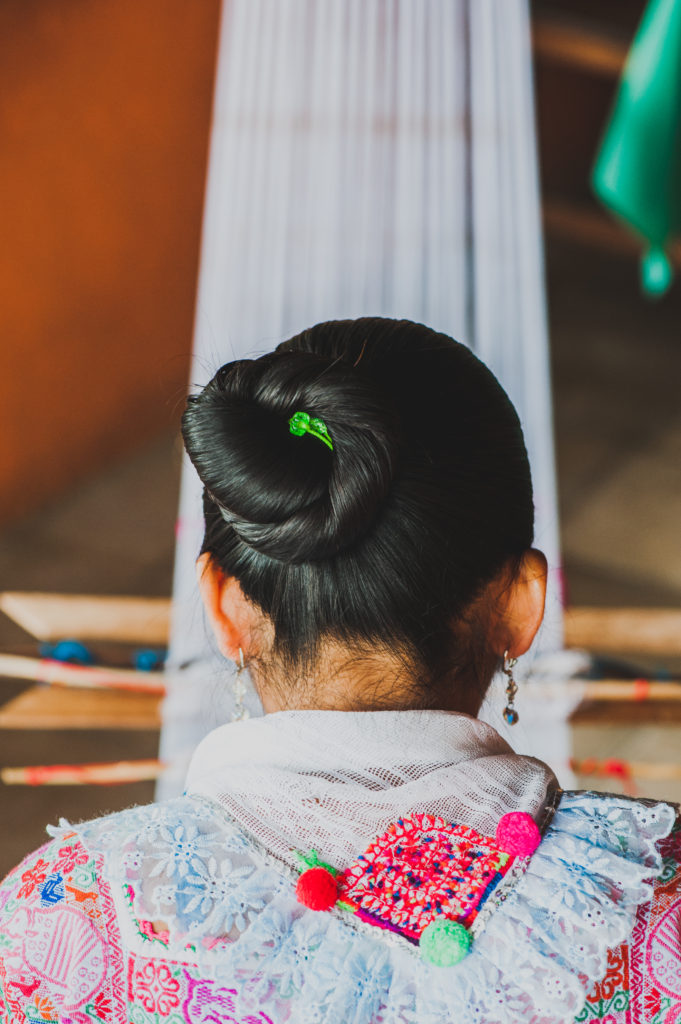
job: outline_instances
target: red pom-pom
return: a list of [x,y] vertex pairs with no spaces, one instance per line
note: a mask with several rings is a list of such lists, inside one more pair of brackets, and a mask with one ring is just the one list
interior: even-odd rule
[[496,832],[496,839],[499,846],[502,850],[514,856],[525,857],[533,854],[541,842],[541,835],[538,827],[531,815],[526,812],[511,812],[506,814],[500,819]]
[[335,905],[338,894],[337,880],[333,874],[324,867],[318,866],[305,871],[300,875],[296,888],[296,896],[299,902],[311,909],[321,911],[330,909]]

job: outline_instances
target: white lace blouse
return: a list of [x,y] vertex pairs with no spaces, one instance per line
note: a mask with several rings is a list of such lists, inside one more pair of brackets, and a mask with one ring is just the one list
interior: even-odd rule
[[[198,1024],[399,1024],[592,1021],[653,1021],[653,987],[660,1021],[673,1021],[675,1004],[681,1014],[681,838],[673,805],[586,792],[561,792],[550,770],[540,762],[514,754],[493,729],[467,716],[440,712],[286,712],[219,728],[197,750],[182,797],[74,826],[62,822],[45,848],[14,871],[0,887],[0,968],[7,1020],[175,1022]],[[639,961],[649,973],[635,992]],[[627,950],[626,978],[614,968]]]

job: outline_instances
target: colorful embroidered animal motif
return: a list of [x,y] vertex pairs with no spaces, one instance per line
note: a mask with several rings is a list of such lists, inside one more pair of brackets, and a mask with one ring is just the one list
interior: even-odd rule
[[500,820],[495,839],[482,835],[472,828],[426,814],[415,814],[397,821],[348,867],[342,872],[320,861],[314,852],[301,858],[307,869],[301,874],[296,891],[298,899],[312,910],[329,910],[335,906],[370,924],[395,933],[411,943],[419,945],[425,958],[441,966],[451,966],[466,955],[472,942],[471,928],[481,909],[517,859],[530,857],[540,842],[539,829],[530,815],[523,812],[512,812]]

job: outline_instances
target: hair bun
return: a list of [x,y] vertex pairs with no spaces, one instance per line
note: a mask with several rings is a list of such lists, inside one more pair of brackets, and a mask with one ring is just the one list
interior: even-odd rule
[[[251,548],[280,562],[301,563],[326,559],[358,542],[370,529],[387,494],[395,471],[398,445],[394,413],[373,383],[345,362],[303,351],[284,351],[224,365],[200,394],[190,398],[181,425],[187,451],[208,493],[238,537]],[[307,432],[298,437],[289,430],[289,418],[300,410],[325,422],[334,450]]]

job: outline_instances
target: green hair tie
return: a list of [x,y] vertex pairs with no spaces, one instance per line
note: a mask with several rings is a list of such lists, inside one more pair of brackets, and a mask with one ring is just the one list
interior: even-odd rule
[[310,417],[309,413],[302,411],[297,411],[289,418],[289,427],[290,433],[296,436],[303,436],[306,432],[317,438],[327,445],[329,449],[333,450],[333,444],[325,423],[319,418]]

